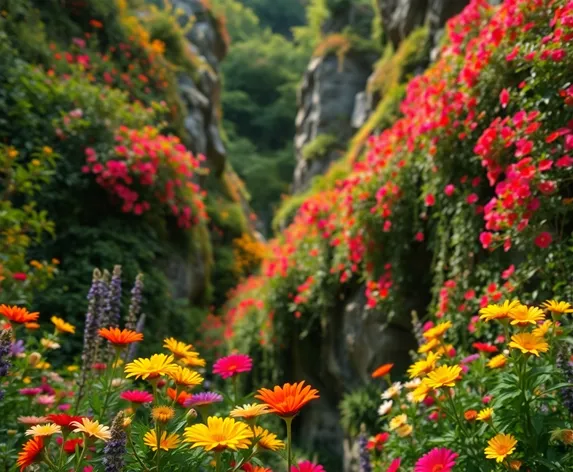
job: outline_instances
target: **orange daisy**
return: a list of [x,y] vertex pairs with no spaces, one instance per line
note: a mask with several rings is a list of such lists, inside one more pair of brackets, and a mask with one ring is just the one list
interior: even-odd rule
[[270,412],[275,413],[282,417],[293,417],[311,400],[319,398],[318,390],[314,389],[309,385],[305,386],[305,381],[292,384],[287,383],[282,386],[275,386],[273,390],[263,388],[258,390],[259,394],[254,397],[260,399],[270,407]]
[[17,465],[20,466],[20,471],[22,471],[29,466],[35,461],[37,457],[43,450],[44,442],[42,437],[34,437],[26,442],[23,446],[22,451],[18,455]]
[[382,377],[386,375],[390,372],[394,365],[393,363],[387,363],[389,364],[384,364],[378,367],[371,375],[372,378],[377,378]]
[[121,329],[114,327],[109,328],[103,328],[99,330],[99,335],[107,340],[111,343],[116,346],[122,346],[143,340],[143,334],[127,329],[119,330]]
[[0,307],[0,314],[4,315],[9,320],[15,323],[26,323],[33,322],[37,320],[39,316],[39,312],[30,313],[25,307],[10,306],[3,304]]

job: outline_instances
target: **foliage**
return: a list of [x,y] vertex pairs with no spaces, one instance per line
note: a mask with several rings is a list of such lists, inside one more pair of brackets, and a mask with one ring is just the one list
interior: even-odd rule
[[366,431],[375,431],[379,421],[377,410],[379,404],[380,394],[378,389],[373,384],[366,387],[353,391],[345,395],[339,406],[341,414],[341,424],[345,432],[352,437],[356,437],[360,432],[362,427],[366,427]]
[[337,136],[329,134],[321,134],[304,146],[301,152],[304,159],[310,161],[327,157],[332,151],[339,147],[339,140]]
[[302,0],[242,0],[247,7],[251,8],[259,19],[263,27],[268,27],[275,33],[286,37],[290,36],[292,28],[304,23],[305,12]]

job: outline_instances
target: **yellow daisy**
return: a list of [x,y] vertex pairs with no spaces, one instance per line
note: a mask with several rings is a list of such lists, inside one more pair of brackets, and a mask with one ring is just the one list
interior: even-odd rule
[[419,347],[418,352],[423,354],[433,350],[435,348],[440,344],[438,340],[436,339],[431,339],[431,340],[424,344]]
[[510,325],[527,326],[528,324],[537,325],[538,321],[541,321],[545,319],[545,315],[543,311],[536,307],[528,307],[524,305],[519,305],[511,310],[509,314],[510,321]]
[[160,422],[167,422],[174,417],[174,409],[168,406],[157,406],[152,409],[152,416],[155,421]]
[[409,436],[412,432],[413,431],[413,427],[409,424],[405,424],[396,429],[396,433],[397,433],[399,437],[405,437]]
[[75,327],[69,323],[58,317],[52,315],[51,320],[51,321],[55,326],[57,332],[74,334],[75,332]]
[[549,345],[544,339],[534,335],[530,333],[521,333],[516,335],[512,336],[509,346],[510,347],[518,349],[524,354],[531,353],[538,357],[540,352],[547,352],[549,349]]
[[172,352],[176,359],[184,358],[190,355],[193,350],[193,346],[179,341],[172,337],[164,339],[164,343],[163,347],[167,349]]
[[406,414],[401,414],[391,419],[389,423],[389,429],[392,431],[407,423],[407,419],[408,419]]
[[413,402],[418,403],[424,400],[430,391],[431,389],[428,384],[427,379],[424,379],[421,384],[416,387],[412,392],[412,398]]
[[41,344],[44,348],[49,349],[55,350],[60,348],[61,346],[60,344],[56,342],[46,338],[42,338],[40,341]]
[[160,441],[157,440],[157,435],[155,430],[150,430],[143,436],[144,444],[151,448],[153,451],[157,451],[158,448],[166,451],[176,448],[180,442],[180,437],[178,434],[174,433],[167,435],[167,431],[163,431],[160,438]]
[[447,321],[438,325],[430,329],[423,333],[423,337],[429,340],[433,339],[437,339],[444,335],[448,329],[452,327],[452,321]]
[[96,420],[90,420],[89,418],[83,417],[80,422],[76,421],[71,422],[71,426],[73,426],[76,428],[72,432],[81,432],[91,437],[95,437],[105,441],[109,440],[111,436],[110,428],[106,426],[102,425]]
[[228,449],[236,451],[240,449],[248,449],[251,444],[253,433],[247,424],[236,421],[232,418],[209,417],[206,424],[196,424],[190,427],[185,428],[185,442],[191,443],[191,448],[201,447],[208,451],[223,451]]
[[485,408],[479,412],[477,416],[477,420],[483,421],[486,422],[490,420],[491,420],[493,413],[493,409],[491,408]]
[[205,367],[206,363],[205,359],[200,358],[198,352],[194,352],[189,356],[181,359],[180,361],[184,363],[186,366],[191,367]]
[[284,449],[285,445],[283,441],[278,439],[276,435],[263,428],[259,426],[255,426],[255,433],[256,443],[260,448],[273,451]]
[[545,320],[542,324],[537,326],[532,332],[533,335],[540,337],[544,337],[548,332],[550,328],[553,324],[553,322],[549,320]]
[[552,300],[549,300],[543,303],[543,307],[547,310],[555,314],[560,314],[558,315],[569,313],[573,313],[573,308],[568,302]]
[[437,389],[443,387],[453,387],[456,381],[460,375],[462,371],[461,367],[456,365],[457,366],[441,366],[436,369],[428,374],[426,381],[428,386],[433,389]]
[[507,456],[512,454],[515,450],[517,444],[517,440],[510,434],[505,434],[501,433],[498,434],[488,442],[488,447],[485,448],[485,452],[486,458],[491,459],[495,459],[499,463],[503,462]]
[[430,372],[435,368],[437,360],[440,358],[440,355],[432,352],[429,352],[426,358],[422,359],[410,366],[408,373],[411,378],[419,377]]
[[59,425],[52,423],[46,424],[40,424],[33,426],[24,433],[28,436],[38,437],[41,436],[50,436],[57,433],[61,433],[61,428]]
[[173,356],[168,356],[164,354],[155,354],[148,358],[140,358],[130,363],[125,366],[126,378],[132,377],[146,379],[154,379],[162,375],[166,375],[174,371],[176,367]]
[[193,387],[201,384],[205,380],[202,376],[196,372],[184,367],[177,365],[174,370],[168,373],[168,376],[172,379],[179,385],[183,385],[189,387]]
[[261,415],[268,414],[269,412],[268,406],[265,404],[244,404],[246,405],[236,407],[230,412],[230,416],[236,418],[243,418],[247,420],[252,419]]
[[507,361],[507,357],[503,354],[499,354],[490,359],[488,363],[488,367],[492,369],[504,367]]
[[506,300],[503,304],[499,305],[493,304],[479,310],[481,320],[488,321],[495,319],[501,319],[508,318],[510,311],[520,305],[520,303],[517,299],[510,302]]

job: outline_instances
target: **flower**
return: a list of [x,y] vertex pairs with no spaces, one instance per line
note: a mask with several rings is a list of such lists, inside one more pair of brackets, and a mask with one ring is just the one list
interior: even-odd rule
[[418,353],[424,354],[432,350],[440,344],[438,340],[434,338],[430,340],[426,343],[420,346],[418,350]]
[[551,234],[548,232],[541,232],[534,240],[535,245],[542,249],[546,248],[551,244],[553,240]]
[[67,333],[74,334],[75,332],[75,327],[69,323],[58,317],[54,316],[51,317],[51,321],[55,326],[56,330],[61,333]]
[[160,422],[167,422],[174,417],[174,411],[172,407],[166,406],[157,406],[152,409],[152,416],[155,421]]
[[401,414],[391,419],[389,423],[389,429],[392,431],[407,423],[408,418],[406,414]]
[[238,374],[251,371],[253,365],[252,360],[247,354],[231,354],[231,355],[218,359],[213,366],[213,373],[219,375],[224,379],[232,377]]
[[3,304],[0,307],[0,314],[4,315],[7,319],[15,323],[26,323],[33,322],[37,320],[39,316],[39,312],[30,313],[26,308],[14,306],[10,306]]
[[268,405],[264,404],[244,404],[246,405],[236,407],[230,412],[230,416],[236,418],[243,418],[247,420],[252,419],[261,415],[268,414],[269,412]]
[[417,403],[423,401],[427,396],[431,389],[428,383],[428,379],[427,378],[423,380],[421,384],[412,391],[412,400]]
[[464,412],[464,418],[468,421],[472,421],[476,419],[478,415],[478,411],[474,410],[471,409]]
[[104,466],[106,472],[120,472],[124,470],[125,464],[125,456],[127,451],[126,447],[127,443],[127,435],[124,428],[125,413],[120,410],[116,415],[112,423],[111,430],[111,438],[106,444],[103,450],[104,456],[102,459],[102,463]]
[[223,397],[221,395],[214,392],[200,392],[202,393],[193,394],[186,400],[184,405],[185,407],[209,405],[213,403],[217,403],[223,401]]
[[386,470],[386,472],[397,472],[400,467],[401,463],[401,458],[397,458],[392,461],[389,466]]
[[387,414],[391,409],[393,405],[393,401],[392,400],[388,400],[388,401],[383,402],[380,406],[378,410],[378,414],[381,416],[383,416]]
[[185,442],[191,443],[191,448],[202,447],[207,451],[222,451],[228,449],[236,451],[240,449],[247,449],[251,444],[251,440],[253,433],[247,424],[236,421],[232,418],[209,417],[206,424],[196,424],[190,427],[185,428]]
[[480,352],[493,353],[498,351],[497,347],[494,346],[488,343],[476,342],[471,345]]
[[146,379],[154,379],[162,375],[168,374],[174,371],[176,367],[173,356],[168,356],[164,354],[155,354],[148,358],[140,358],[130,363],[125,366],[125,371],[127,378],[134,376],[137,380],[139,378]]
[[182,358],[190,357],[193,351],[193,346],[179,341],[172,337],[164,339],[163,347],[167,349],[172,352],[176,359]]
[[151,403],[153,400],[153,395],[147,391],[133,390],[129,390],[121,393],[119,397],[130,402],[140,404],[147,403]]
[[400,382],[396,382],[390,386],[386,391],[382,393],[381,398],[384,400],[388,400],[398,395],[399,395],[400,392],[402,388],[402,384]]
[[396,432],[399,437],[405,437],[409,436],[412,432],[413,431],[413,427],[409,424],[405,424],[397,428]]
[[489,321],[495,319],[501,319],[508,318],[511,311],[515,308],[520,305],[519,300],[514,300],[510,302],[506,300],[503,304],[499,305],[488,305],[487,307],[480,309],[480,319],[485,321]]
[[103,328],[99,329],[98,334],[102,337],[106,339],[115,346],[120,347],[125,346],[132,343],[142,341],[143,339],[143,334],[132,330],[126,329],[121,330],[116,327],[111,327],[109,328]]
[[17,465],[20,466],[20,471],[22,471],[32,464],[36,459],[38,455],[42,452],[44,446],[43,437],[34,437],[26,442],[23,446],[22,451],[18,453]]
[[493,413],[493,409],[491,408],[485,408],[479,412],[477,416],[477,420],[487,422],[487,421],[491,420]]
[[542,324],[537,326],[532,332],[532,334],[541,338],[545,336],[549,330],[549,329],[553,324],[553,322],[549,320],[545,320]]
[[462,371],[461,367],[456,365],[457,366],[441,366],[436,369],[428,374],[426,381],[428,387],[432,389],[437,389],[443,387],[453,387],[457,378],[459,377]]
[[389,433],[385,432],[384,433],[380,433],[375,436],[367,442],[366,447],[367,450],[370,450],[375,449],[379,451],[381,451],[382,450],[384,445],[388,440],[390,436]]
[[325,472],[325,470],[323,466],[322,465],[313,463],[307,460],[299,462],[297,466],[291,466],[291,471],[289,472]]
[[505,458],[513,453],[517,445],[517,441],[511,434],[507,434],[499,433],[488,442],[488,447],[485,448],[485,452],[486,458],[491,459],[495,459],[499,463],[503,462]]
[[31,396],[35,396],[39,394],[43,391],[42,388],[38,387],[27,387],[19,390],[19,393],[22,395]]
[[425,359],[420,360],[409,367],[408,372],[410,378],[414,378],[430,372],[435,368],[437,360],[440,358],[440,355],[429,351]]
[[47,416],[47,420],[60,426],[66,428],[72,428],[72,422],[81,422],[83,416],[74,416],[63,413],[58,414],[50,414]]
[[206,361],[204,359],[200,358],[198,353],[194,352],[190,356],[180,359],[186,366],[191,367],[203,367],[206,365]]
[[175,381],[179,385],[183,385],[189,387],[193,387],[201,384],[205,380],[202,376],[196,372],[184,367],[176,366],[172,372],[168,373],[169,377]]
[[530,333],[520,333],[512,336],[509,346],[520,350],[524,354],[531,353],[538,357],[540,352],[547,352],[549,348],[548,344],[544,339],[534,335]]
[[374,378],[379,378],[384,376],[388,374],[392,369],[394,365],[393,363],[388,363],[380,366],[372,372],[371,377]]
[[44,416],[19,416],[17,421],[23,424],[34,425],[45,423],[48,422],[48,418]]
[[278,439],[276,435],[263,428],[259,426],[255,426],[255,432],[256,444],[260,447],[267,450],[276,451],[282,449],[284,449],[285,445],[283,441]]
[[63,445],[64,452],[68,454],[72,454],[76,452],[76,447],[81,448],[83,444],[83,439],[81,438],[75,438],[67,440],[66,440]]
[[452,327],[452,321],[446,321],[448,322],[441,323],[423,333],[423,337],[428,340],[437,339],[441,337],[445,334],[448,329]]
[[102,425],[96,420],[91,420],[85,417],[80,421],[82,422],[76,421],[70,424],[76,428],[72,432],[81,432],[91,437],[95,437],[105,441],[109,440],[111,436],[110,428],[108,426]]
[[160,437],[159,443],[158,443],[156,431],[154,430],[150,430],[143,436],[144,443],[154,451],[158,451],[158,448],[167,451],[176,448],[180,442],[180,437],[178,434],[174,433],[168,435],[166,431],[163,431]]
[[510,311],[509,316],[511,320],[510,324],[512,325],[525,326],[529,324],[536,325],[538,321],[541,321],[545,319],[545,315],[543,311],[536,307],[528,307],[524,305],[519,305]]
[[59,425],[53,423],[43,424],[33,426],[24,433],[28,436],[38,437],[39,436],[50,436],[57,433],[61,433],[61,428]]
[[263,388],[258,390],[258,394],[254,397],[266,403],[270,408],[271,412],[275,413],[282,417],[288,417],[295,416],[306,404],[312,400],[319,398],[318,390],[312,389],[310,385],[305,386],[305,381],[292,384],[287,383],[282,386],[275,386],[273,390]]
[[[182,391],[178,393],[176,389],[170,388],[167,389],[167,394],[172,400],[176,400],[179,405],[184,406],[187,399],[191,397],[192,395],[186,391]],[[177,394],[177,399],[176,397]]]
[[38,395],[36,398],[36,402],[41,405],[47,405],[45,406],[51,405],[55,403],[56,399],[55,395],[51,395],[48,394],[44,395]]
[[507,359],[505,355],[504,354],[500,354],[496,356],[492,358],[491,358],[487,364],[488,367],[492,369],[499,368],[505,366]]
[[573,307],[568,303],[563,301],[549,300],[545,302],[544,301],[543,305],[545,309],[555,314],[559,314],[559,315],[567,313],[573,313]]
[[458,456],[458,454],[446,448],[435,448],[420,458],[416,463],[414,468],[414,472],[434,472],[438,471],[443,472],[450,472],[456,464],[455,460]]

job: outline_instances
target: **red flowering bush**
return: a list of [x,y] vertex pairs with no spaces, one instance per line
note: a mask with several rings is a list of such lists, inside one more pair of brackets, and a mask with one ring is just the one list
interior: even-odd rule
[[188,228],[197,224],[206,217],[201,189],[193,180],[203,158],[196,158],[182,145],[177,137],[161,135],[157,129],[148,126],[139,131],[121,126],[115,138],[117,144],[111,153],[99,153],[91,147],[86,149],[86,163],[82,172],[95,174],[97,183],[108,191],[110,195],[119,201],[123,212],[140,215],[151,210],[153,205],[162,206],[164,210],[176,217],[178,226],[182,228]]

